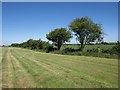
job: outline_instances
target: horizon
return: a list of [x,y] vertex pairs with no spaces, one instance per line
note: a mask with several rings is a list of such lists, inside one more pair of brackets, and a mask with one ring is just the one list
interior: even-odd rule
[[[37,3],[33,2],[10,2],[12,3],[7,2],[3,2],[2,7],[3,27],[2,34],[2,45],[9,45],[13,43],[21,43],[26,41],[31,38],[32,39],[40,39],[44,41],[48,41],[45,36],[47,34],[53,29],[63,27],[68,28],[68,26],[73,19],[82,17],[87,16],[92,19],[95,23],[99,23],[102,24],[103,31],[106,35],[104,37],[104,41],[107,42],[117,42],[118,40],[118,3],[116,2],[76,2],[78,3],[68,2],[44,2],[45,3],[41,2]],[[74,37],[69,44],[78,44],[77,40],[75,40],[75,35]]]
[[[80,45],[80,43],[64,43],[63,45]],[[0,45],[0,46],[10,46],[11,44],[20,44],[25,42],[20,42],[20,43],[12,43],[8,45],[4,45],[4,44],[3,45]],[[108,45],[112,43],[114,44],[114,43],[118,43],[118,41],[114,41],[114,42],[104,42],[104,43],[108,43]],[[96,44],[96,43],[90,43],[90,44],[86,44],[86,45],[91,45],[91,44],[94,44],[94,45],[99,45],[99,44]],[[38,39],[35,39],[35,40],[38,40]],[[26,42],[27,40],[25,41]],[[101,44],[100,45],[101,45]]]

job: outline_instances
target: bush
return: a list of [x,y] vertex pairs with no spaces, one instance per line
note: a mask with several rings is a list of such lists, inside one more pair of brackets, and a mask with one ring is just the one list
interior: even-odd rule
[[80,52],[80,49],[66,48],[62,50],[59,52],[59,53],[63,55],[77,55],[81,56],[82,54],[82,52]]
[[88,49],[87,52],[94,52],[94,53],[98,52],[98,49],[96,48],[92,48],[94,49]]
[[120,53],[120,43],[119,43],[112,48],[115,52]]
[[111,54],[113,53],[111,49],[108,49],[104,50],[103,48],[102,53],[106,53]]
[[79,49],[67,48],[66,48],[61,51],[65,53],[70,52],[74,52],[79,51]]
[[53,51],[55,50],[53,45],[48,45],[46,48],[46,53],[50,53],[48,52]]

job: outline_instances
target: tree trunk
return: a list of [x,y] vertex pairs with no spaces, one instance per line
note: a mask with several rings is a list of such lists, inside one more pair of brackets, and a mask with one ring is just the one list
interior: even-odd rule
[[81,51],[83,51],[84,45],[85,44],[81,43],[80,48]]
[[80,45],[80,49],[82,52],[84,48],[86,43],[84,38],[79,42],[81,43]]
[[61,44],[58,44],[57,47],[58,50],[60,50],[61,46]]

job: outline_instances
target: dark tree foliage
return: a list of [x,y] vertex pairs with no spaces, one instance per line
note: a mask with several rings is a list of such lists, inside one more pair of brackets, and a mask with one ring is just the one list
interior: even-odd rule
[[42,39],[36,40],[30,39],[25,42],[19,44],[15,43],[11,44],[12,47],[20,47],[34,49],[46,49],[47,46],[51,44],[50,43],[40,40]]
[[67,28],[58,28],[52,31],[48,34],[46,34],[46,38],[51,41],[53,42],[53,44],[57,46],[58,50],[59,50],[62,44],[69,41],[70,39],[71,37],[72,39],[72,36],[70,32],[65,29]]
[[73,31],[77,37],[77,39],[80,43],[80,47],[82,51],[84,47],[87,43],[98,41],[102,41],[103,37],[102,38],[103,33],[101,27],[101,25],[94,23],[90,18],[86,17],[81,17],[83,18],[77,18],[75,19],[71,22],[69,27],[71,31]]
[[15,43],[11,44],[12,47],[19,47],[19,44]]
[[120,42],[118,41],[117,43],[112,49],[116,51],[116,53],[117,51],[119,55],[120,53]]
[[46,49],[46,53],[50,53],[48,52],[53,51],[56,49],[52,46],[54,45],[47,45]]

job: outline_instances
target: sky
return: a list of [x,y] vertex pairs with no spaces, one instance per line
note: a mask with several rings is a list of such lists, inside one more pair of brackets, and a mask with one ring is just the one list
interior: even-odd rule
[[[118,3],[116,2],[92,2],[75,2],[77,3],[69,2],[15,2],[3,2],[2,5],[2,44],[6,45],[10,45],[12,43],[20,43],[28,40],[29,39],[38,39],[40,38],[45,41],[49,41],[46,38],[46,34],[47,34],[54,29],[63,27],[68,28],[69,24],[76,18],[81,18],[85,16],[87,16],[93,20],[96,23],[102,24],[103,32],[105,33],[104,37],[104,41],[110,42],[114,42],[118,40]],[[74,38],[70,40],[72,41],[69,43],[77,43],[78,45],[78,41]]]
[[2,3],[0,1],[0,46],[2,43]]

